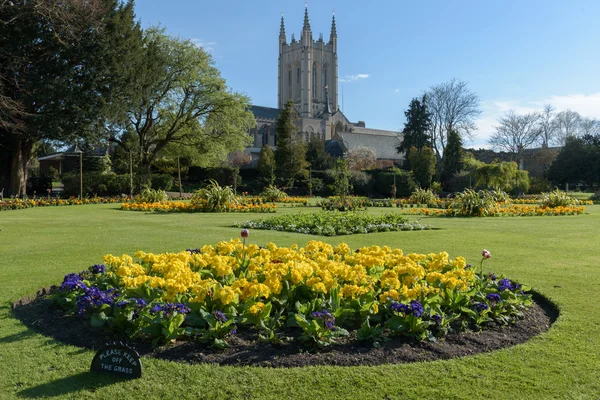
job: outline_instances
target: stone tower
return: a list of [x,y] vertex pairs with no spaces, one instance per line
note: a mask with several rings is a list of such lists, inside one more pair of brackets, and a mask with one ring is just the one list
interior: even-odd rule
[[286,39],[283,14],[281,20],[279,40],[278,77],[278,108],[283,109],[288,100],[293,100],[301,117],[315,118],[322,117],[327,108],[327,99],[329,103],[329,113],[338,111],[338,80],[337,37],[335,18],[333,15],[329,41],[325,43],[321,34],[318,40],[313,40],[308,14],[308,10],[306,6],[302,33],[298,42],[292,33],[290,44]]

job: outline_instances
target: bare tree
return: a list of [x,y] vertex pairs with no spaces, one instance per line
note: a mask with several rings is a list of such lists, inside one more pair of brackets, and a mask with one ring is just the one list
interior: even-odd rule
[[540,140],[542,147],[545,148],[549,147],[549,145],[555,141],[556,133],[557,129],[555,115],[555,108],[550,104],[545,104],[543,111],[539,114]]
[[429,130],[433,147],[438,158],[441,158],[447,142],[448,133],[453,130],[457,130],[462,137],[467,137],[471,138],[477,128],[474,121],[481,113],[479,106],[479,99],[477,95],[469,90],[466,82],[454,78],[444,83],[432,86],[425,94],[427,101],[428,110],[431,115],[431,122]]
[[581,121],[581,117],[580,114],[574,111],[569,109],[560,112],[555,116],[556,122],[556,141],[560,146],[564,146],[567,137],[576,136],[578,135]]
[[589,118],[582,118],[580,122],[579,129],[579,134],[582,136],[586,135],[595,136],[600,136],[600,120],[593,119]]
[[349,150],[345,158],[347,159],[348,163],[350,169],[355,170],[361,170],[374,168],[377,166],[377,162],[376,153],[370,148],[360,146],[353,149]]
[[488,142],[496,149],[505,151],[514,154],[516,162],[521,165],[523,150],[535,144],[539,139],[541,131],[539,123],[540,119],[540,114],[536,113],[530,113],[522,115],[517,114],[511,110],[498,120],[499,125],[495,127],[496,131],[490,138]]

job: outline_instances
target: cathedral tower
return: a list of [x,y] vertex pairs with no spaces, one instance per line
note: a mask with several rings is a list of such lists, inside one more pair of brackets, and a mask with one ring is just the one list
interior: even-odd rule
[[297,41],[292,33],[290,44],[287,43],[283,15],[281,21],[279,41],[278,82],[278,108],[283,109],[288,100],[293,100],[301,117],[321,117],[326,110],[335,113],[338,109],[338,74],[337,51],[337,36],[335,20],[333,15],[329,41],[325,43],[321,34],[318,40],[313,40],[307,7],[305,7],[304,22],[299,41]]

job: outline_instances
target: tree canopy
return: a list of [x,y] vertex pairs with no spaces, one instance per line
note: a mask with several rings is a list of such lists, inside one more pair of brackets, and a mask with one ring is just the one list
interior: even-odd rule
[[71,142],[77,139],[88,140],[102,136],[108,119],[118,119],[128,92],[132,87],[127,68],[119,66],[123,60],[128,60],[142,32],[134,20],[133,3],[115,0],[65,1],[37,0],[4,3],[0,9],[0,142],[11,149],[10,178],[10,190],[13,195],[25,194],[27,176],[34,149],[42,141]]
[[127,110],[127,119],[111,140],[124,146],[131,145],[123,140],[125,132],[132,132],[135,137],[135,151],[139,154],[140,169],[147,170],[160,155],[179,146],[194,149],[197,165],[207,167],[224,161],[230,152],[243,149],[249,142],[250,138],[247,132],[256,123],[249,109],[249,100],[246,96],[230,91],[214,66],[210,55],[190,41],[167,36],[162,29],[150,28],[144,32],[143,56],[137,67],[138,73],[139,95],[132,99]]

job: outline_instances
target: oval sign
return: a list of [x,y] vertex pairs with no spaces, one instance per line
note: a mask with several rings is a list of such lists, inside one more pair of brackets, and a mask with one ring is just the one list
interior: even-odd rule
[[90,370],[92,372],[117,375],[130,378],[140,378],[142,375],[142,366],[139,354],[133,349],[122,344],[110,344],[98,350],[92,362]]

